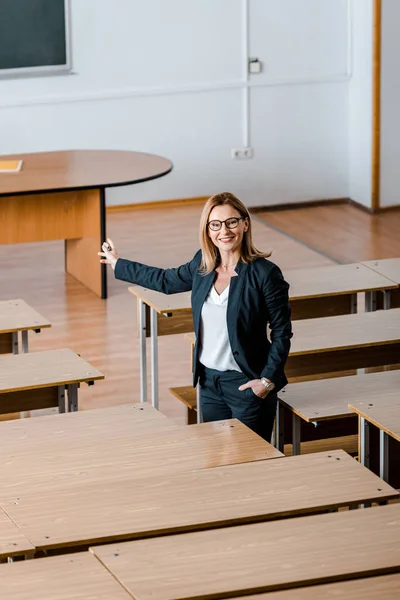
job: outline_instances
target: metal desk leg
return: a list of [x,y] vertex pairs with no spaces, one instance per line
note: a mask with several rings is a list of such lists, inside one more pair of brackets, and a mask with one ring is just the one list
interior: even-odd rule
[[68,384],[67,388],[68,390],[68,411],[70,412],[74,412],[78,411],[78,384]]
[[62,386],[58,386],[58,399],[59,413],[64,413],[66,412],[65,399],[65,385],[60,385]]
[[201,411],[200,392],[200,384],[198,383],[196,387],[196,396],[197,416],[197,423],[202,423],[203,421],[203,419]]
[[147,402],[147,362],[146,339],[146,305],[142,300],[138,299],[139,325],[140,351],[140,402]]
[[299,416],[294,413],[292,415],[292,455],[300,455],[301,450],[300,449],[301,427],[301,420]]
[[19,332],[12,332],[12,350],[13,354],[18,354],[19,352],[18,333]]
[[151,308],[150,311],[150,319],[151,341],[151,374],[152,396],[152,404],[157,410],[159,407],[158,380],[158,323],[157,319],[158,315],[157,311]]
[[370,425],[369,422],[362,417],[359,417],[359,424],[360,446],[360,461],[365,467],[369,468],[370,464],[369,438]]
[[365,311],[368,312],[376,311],[376,304],[377,306],[376,297],[376,293],[375,291],[365,292]]
[[383,306],[384,310],[386,310],[390,309],[391,305],[391,291],[389,290],[385,290],[383,293]]
[[279,451],[284,452],[284,408],[278,397],[276,415],[275,432],[275,439],[276,447]]
[[388,458],[389,450],[389,438],[386,432],[380,429],[380,476],[383,480],[387,482],[389,475],[389,462]]
[[22,352],[24,353],[28,353],[28,331],[26,330],[24,331],[22,331]]
[[353,314],[357,313],[358,307],[358,301],[357,294],[352,294],[351,297],[351,307],[350,305],[351,314]]

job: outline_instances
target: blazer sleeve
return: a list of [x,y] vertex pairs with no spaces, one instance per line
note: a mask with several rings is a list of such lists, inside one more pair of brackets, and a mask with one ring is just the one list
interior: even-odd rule
[[289,354],[291,343],[290,341],[292,337],[291,312],[288,293],[289,285],[284,279],[282,273],[278,267],[274,265],[269,274],[264,284],[263,291],[266,304],[269,316],[269,323],[271,331],[271,345],[267,362],[260,376],[267,378],[275,383],[277,379],[283,374],[285,364]]
[[187,263],[176,268],[163,269],[142,264],[141,263],[120,258],[117,261],[114,272],[115,278],[124,281],[166,294],[171,294],[188,291],[192,291],[193,279],[199,267],[201,254],[199,250],[192,260]]

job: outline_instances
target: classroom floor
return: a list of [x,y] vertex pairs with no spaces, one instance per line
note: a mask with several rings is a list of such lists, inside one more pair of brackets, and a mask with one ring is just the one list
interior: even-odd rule
[[[80,391],[80,408],[85,409],[126,403],[139,400],[139,349],[135,298],[127,291],[128,285],[114,280],[109,271],[109,300],[103,301],[63,271],[64,257],[64,242],[0,246],[0,300],[22,298],[53,323],[52,328],[30,336],[30,351],[69,347],[105,374],[106,379],[89,388],[84,384]],[[259,213],[253,217],[254,240],[259,249],[273,248],[272,260],[284,269],[321,266],[342,262],[355,262],[364,259],[400,257],[400,211],[371,216],[353,207],[333,206]],[[198,224],[201,207],[198,203],[183,206],[137,209],[132,211],[112,212],[108,214],[108,236],[112,238],[121,256],[161,267],[181,264],[191,259],[198,248]],[[185,409],[168,391],[169,387],[189,385],[191,380],[189,346],[181,334],[159,338],[160,410],[183,425],[185,418]]]

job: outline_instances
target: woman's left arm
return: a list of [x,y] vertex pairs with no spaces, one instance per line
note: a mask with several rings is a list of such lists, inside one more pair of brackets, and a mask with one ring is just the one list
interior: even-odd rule
[[292,335],[291,316],[291,312],[288,293],[289,285],[284,279],[281,270],[274,264],[272,268],[268,274],[265,282],[263,288],[264,297],[269,315],[269,321],[271,332],[271,346],[267,362],[260,376],[276,383],[276,377],[283,373],[284,367],[289,354]]

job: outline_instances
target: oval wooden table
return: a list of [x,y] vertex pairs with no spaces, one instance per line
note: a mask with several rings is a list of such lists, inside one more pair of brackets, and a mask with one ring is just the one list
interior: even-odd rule
[[89,150],[73,150],[2,156],[3,160],[18,159],[23,161],[21,172],[15,173],[0,173],[0,244],[12,244],[65,239],[65,270],[102,298],[107,298],[106,266],[100,264],[97,255],[106,236],[105,188],[135,184],[164,176],[172,170],[172,163],[167,159],[156,155],[127,151]]

